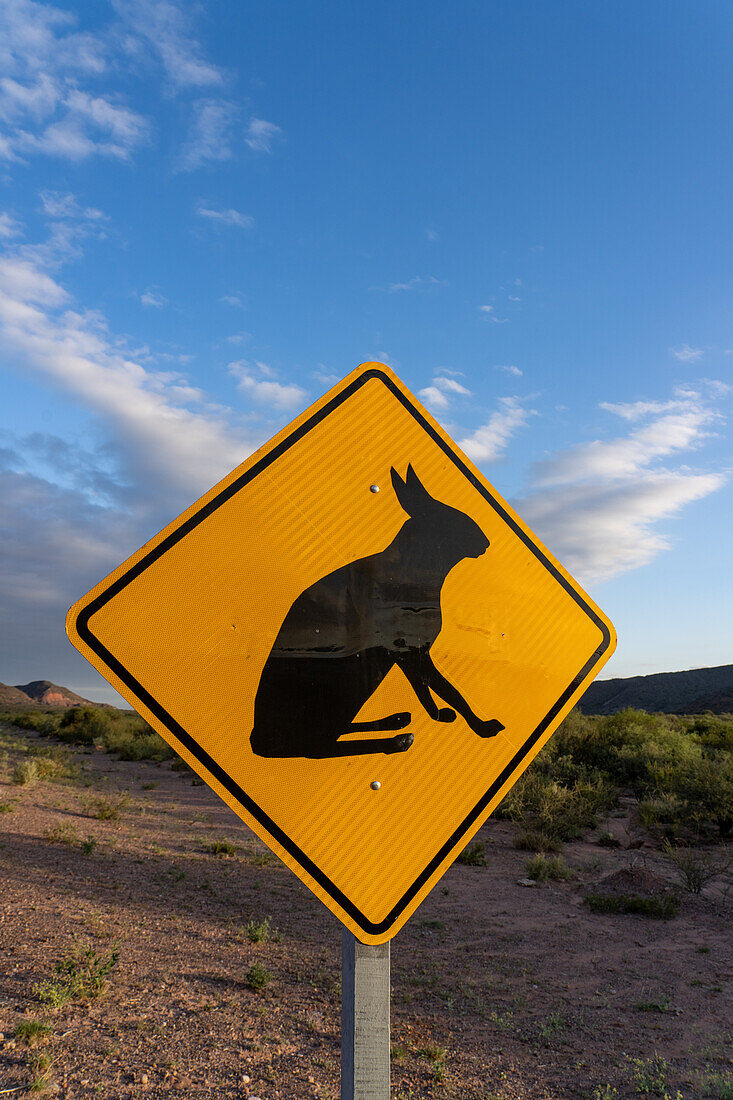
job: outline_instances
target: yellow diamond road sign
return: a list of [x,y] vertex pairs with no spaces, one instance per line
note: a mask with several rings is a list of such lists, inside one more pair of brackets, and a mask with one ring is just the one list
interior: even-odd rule
[[358,368],[81,599],[68,613],[67,632],[78,649],[354,934],[365,943],[378,944],[393,937],[547,740],[614,650],[614,631],[607,618],[387,367],[371,362]]

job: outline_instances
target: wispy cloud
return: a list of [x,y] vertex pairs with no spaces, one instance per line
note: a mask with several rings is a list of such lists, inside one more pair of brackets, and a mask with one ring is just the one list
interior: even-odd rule
[[628,404],[604,403],[602,407],[630,425],[627,434],[608,440],[595,440],[559,453],[535,465],[532,476],[533,490],[518,502],[519,509],[559,558],[572,570],[587,581],[602,580],[647,563],[671,545],[670,539],[655,528],[659,522],[678,514],[687,504],[711,494],[725,483],[725,473],[690,470],[688,466],[672,468],[661,463],[675,454],[699,448],[722,418],[710,400],[716,391],[708,386],[708,397],[703,391],[681,387],[669,401],[640,401]]
[[[201,201],[196,208],[197,215],[207,220],[211,223],[222,226],[233,226],[244,229],[251,228],[254,224],[254,219],[250,216],[231,208],[227,209],[217,209]],[[225,297],[221,301],[227,301],[231,304],[241,304],[240,300],[235,302]]]
[[105,31],[95,34],[76,32],[76,16],[50,4],[41,4],[28,0],[5,0],[0,7],[0,116],[5,129],[0,135],[0,156],[12,162],[34,154],[50,155],[72,160],[81,160],[97,155],[126,160],[148,137],[148,122],[115,96],[97,94],[85,89],[84,83],[108,70],[110,66],[110,37]]
[[186,8],[169,0],[113,0],[115,10],[159,58],[169,82],[175,89],[217,86],[223,84],[223,75],[220,69],[205,59],[195,36],[190,13]]
[[22,235],[21,223],[7,212],[4,212],[0,214],[0,239],[4,240],[8,240]]
[[154,288],[150,288],[140,295],[140,301],[143,306],[147,308],[153,308],[160,309],[168,304],[168,299],[158,290]]
[[233,432],[222,417],[186,407],[189,402],[197,403],[201,396],[177,374],[153,372],[129,357],[109,336],[104,320],[94,313],[81,313],[69,308],[70,297],[63,287],[35,264],[10,257],[0,260],[0,336],[6,355],[36,370],[69,393],[102,420],[119,464],[121,481],[135,487],[136,500],[142,502],[161,492],[169,492],[171,501],[184,502],[222,476],[248,452],[251,445],[243,434]]
[[229,370],[237,380],[238,388],[258,403],[280,410],[291,410],[305,405],[307,394],[303,388],[295,384],[284,384],[275,380],[273,370],[266,364],[258,361],[251,363],[244,360],[229,363]]
[[435,289],[436,287],[447,285],[447,282],[439,279],[433,276],[415,276],[405,281],[391,283],[384,287],[376,286],[369,289],[374,290],[383,290],[390,294],[395,293],[414,291],[418,291],[423,292]]
[[40,194],[43,213],[50,218],[57,219],[79,219],[95,222],[107,220],[107,216],[99,209],[92,207],[81,207],[73,193],[44,190]]
[[495,365],[493,369],[498,370],[516,377],[521,377],[523,374],[522,370],[514,365]]
[[260,118],[252,118],[248,126],[245,141],[253,151],[271,153],[273,144],[282,134],[281,128],[273,123]]
[[448,408],[451,402],[451,398],[457,395],[464,396],[471,396],[471,391],[462,384],[457,381],[455,376],[456,372],[450,372],[438,374],[432,380],[432,384],[418,391],[418,395],[431,409],[444,410]]
[[509,318],[497,316],[493,305],[489,304],[481,304],[478,308],[483,315],[485,320],[498,324],[508,323]]
[[670,352],[675,358],[683,362],[696,362],[704,355],[704,349],[693,347],[686,343],[675,347],[670,347]]
[[193,116],[188,137],[180,153],[178,160],[178,169],[182,171],[192,171],[205,165],[229,160],[232,156],[231,139],[231,130],[238,113],[236,105],[226,100],[209,98],[198,100],[193,106]]
[[218,301],[236,308],[244,309],[246,305],[243,295],[239,293],[234,294],[224,295]]
[[499,458],[511,439],[528,421],[531,416],[538,415],[536,410],[524,406],[522,398],[515,396],[501,397],[498,402],[499,408],[492,414],[487,423],[459,441],[459,445],[471,459],[478,463],[495,461]]
[[697,392],[683,391],[683,395],[668,403],[640,402],[630,405],[605,404],[601,406],[628,421],[645,421],[626,435],[609,440],[596,440],[557,454],[537,464],[534,471],[534,479],[537,484],[550,486],[580,481],[616,479],[635,475],[656,460],[683,451],[697,448],[710,434],[712,427],[721,417]]

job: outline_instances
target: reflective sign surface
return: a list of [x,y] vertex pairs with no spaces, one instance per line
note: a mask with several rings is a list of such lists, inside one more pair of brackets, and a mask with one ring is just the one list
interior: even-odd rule
[[363,942],[380,943],[394,935],[538,751],[614,650],[612,625],[387,367],[366,363],[213,489],[72,608],[66,625],[73,643]]

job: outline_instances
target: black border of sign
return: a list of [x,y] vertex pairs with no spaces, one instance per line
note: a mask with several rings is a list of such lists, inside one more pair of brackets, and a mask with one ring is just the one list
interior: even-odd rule
[[[603,621],[448,445],[386,374],[373,368],[366,371],[238,478],[208,502],[86,606],[77,617],[76,627],[79,635],[106,665],[217,780],[270,834],[346,913],[368,934],[379,935],[390,929],[413,898],[511,775],[609,646],[612,635]],[[603,641],[533,732],[522,747],[384,920],[378,923],[371,922],[254,802],[117,660],[91,631],[89,619],[156,560],[277,459],[372,378],[382,381],[414,418],[591,619],[601,632]]]

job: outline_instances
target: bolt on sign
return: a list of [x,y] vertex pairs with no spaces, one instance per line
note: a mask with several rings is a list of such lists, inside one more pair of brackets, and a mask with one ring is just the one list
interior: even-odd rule
[[73,644],[362,942],[377,945],[393,937],[529,764],[610,656],[615,644],[612,624],[387,366],[369,362],[359,367],[119,567],[70,610],[66,626]]

